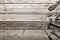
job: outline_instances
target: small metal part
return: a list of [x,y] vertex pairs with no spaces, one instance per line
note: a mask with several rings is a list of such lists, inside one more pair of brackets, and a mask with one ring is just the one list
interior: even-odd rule
[[60,15],[58,15],[55,19],[56,24],[60,19],[59,20]]
[[49,7],[48,10],[51,11],[55,9],[60,3],[60,0],[57,2],[57,3]]
[[60,26],[57,25],[52,23],[52,19],[51,17],[50,22],[48,26],[48,29],[50,29],[50,26],[57,27],[55,28],[60,28]]

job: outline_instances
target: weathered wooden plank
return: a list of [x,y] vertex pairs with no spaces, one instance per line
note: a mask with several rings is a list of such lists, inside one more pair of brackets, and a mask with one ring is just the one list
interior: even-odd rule
[[15,36],[13,35],[17,36],[20,36],[20,38],[23,32],[23,30],[0,30],[0,37],[3,36]]
[[[28,12],[37,12],[44,11],[48,11],[47,8],[48,4],[45,5],[43,4],[38,5],[40,4],[4,4],[6,5],[1,4],[0,7],[1,5],[0,10],[1,8],[0,12],[5,12],[3,11],[8,12],[22,12],[20,11],[25,12],[25,11]],[[45,10],[40,10],[43,8],[45,8]],[[38,10],[40,11],[37,11]]]
[[0,30],[0,40],[20,40],[21,36],[23,32],[23,30]]
[[49,23],[45,22],[43,22],[39,21],[41,22],[37,21],[0,21],[0,29],[2,30],[6,30],[4,29],[9,30],[7,29],[12,30],[21,30],[22,29],[31,30],[34,29],[32,30],[44,29],[48,29],[47,24]]
[[[47,30],[48,29],[48,25],[49,23],[48,22],[38,21],[0,21],[0,30],[19,30],[23,29],[30,30]],[[50,26],[50,29],[58,29],[58,30],[60,29],[56,27],[56,28],[52,26]]]
[[[38,8],[38,10],[41,10],[39,8],[43,8],[43,9],[46,8],[47,9],[47,7],[51,4],[48,4],[51,1],[51,2],[56,2],[57,0],[55,0],[53,1],[53,0],[45,0],[44,2],[43,0],[37,0],[35,1],[35,0],[0,0],[0,2],[4,3],[4,2],[7,3],[7,2],[9,3],[9,2],[18,2],[19,3],[19,2],[28,2],[28,3],[31,2],[33,3],[35,2],[38,3],[40,2],[43,3],[43,4],[1,4],[1,7],[3,7],[3,8],[1,8],[1,11],[17,11],[17,10],[20,11],[20,9],[19,8],[31,8],[32,11],[34,11],[32,9],[36,10],[37,11],[37,9],[34,9],[34,8]],[[21,9],[21,12],[23,10],[25,11],[25,9]],[[59,10],[59,7],[56,10]],[[44,4],[44,3],[47,3],[47,4]],[[47,11],[47,10],[44,10],[44,11]],[[28,9],[26,9],[28,11]],[[16,8],[16,9],[15,9]],[[29,9],[30,10],[30,9]]]
[[[17,29],[48,29],[49,19],[46,15],[18,15],[6,14],[1,14],[0,17],[0,23],[1,29],[11,29],[9,30],[14,29],[12,30]],[[54,29],[52,28],[56,29],[58,28],[50,27],[50,28]],[[53,16],[53,22],[55,17],[56,16]],[[51,16],[51,18],[52,18],[52,17]],[[2,21],[2,22],[1,23],[1,21]]]
[[57,1],[59,0],[53,0],[55,1],[51,0],[44,0],[46,1],[42,0],[0,0],[1,3],[41,3],[52,2],[50,3],[54,2],[55,3]]
[[6,4],[6,8],[47,8],[49,4]]
[[[0,12],[49,12],[48,8],[49,6],[49,4],[10,4],[2,5],[1,3],[0,8]],[[55,12],[57,11],[60,12],[60,6],[59,6],[54,10],[52,11],[56,11]]]
[[47,15],[11,15],[13,14],[9,15],[4,14],[0,15],[0,21],[49,21],[49,19],[45,16]]
[[0,30],[0,40],[50,40],[48,36],[49,35],[52,39],[53,40],[60,40],[60,39],[59,39],[54,35],[50,33],[51,31],[52,30],[47,30],[45,31],[49,34],[47,35],[44,30]]
[[[50,40],[48,37],[48,36],[45,32],[44,30],[24,30],[26,31],[22,30],[0,30],[0,40]],[[53,39],[54,40],[60,40],[55,38],[57,37],[49,33],[51,30],[47,30],[47,31]]]
[[51,30],[49,31],[46,30],[46,31],[48,34],[52,39],[53,40],[60,40],[59,38],[52,34],[51,35]]
[[47,36],[43,30],[26,30],[24,33],[23,37],[22,35],[22,40],[49,40],[48,36]]
[[[25,15],[23,14],[21,15],[21,14],[0,14],[0,21],[46,21],[47,22],[51,21],[49,19],[52,18],[52,21],[55,21],[55,19],[56,17],[55,14],[54,15],[52,14],[54,16],[48,17],[49,14],[45,14],[44,16],[43,14],[38,14],[37,15],[33,13],[33,14],[28,14],[28,15],[27,14]],[[56,14],[57,15],[57,14]]]

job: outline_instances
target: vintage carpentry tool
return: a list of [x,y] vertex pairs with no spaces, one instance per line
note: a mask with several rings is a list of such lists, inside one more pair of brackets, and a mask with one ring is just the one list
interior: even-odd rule
[[[55,9],[60,3],[60,0],[57,2],[57,3],[49,7],[48,10],[51,11]],[[52,23],[52,19],[51,19],[49,24],[48,27],[50,29],[49,25],[50,26],[53,26],[59,28],[60,28],[60,26],[58,26]],[[58,19],[60,16],[59,14],[55,19],[55,22],[59,21],[60,19]]]

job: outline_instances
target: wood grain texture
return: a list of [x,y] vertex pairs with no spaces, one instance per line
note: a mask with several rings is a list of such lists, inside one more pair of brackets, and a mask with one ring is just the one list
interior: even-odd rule
[[[0,40],[50,40],[48,36],[45,32],[44,30],[24,30],[26,31],[22,30],[0,30]],[[60,39],[59,39],[54,35],[50,33],[52,31],[50,30],[46,30],[50,37],[54,40],[60,40]],[[59,34],[59,33],[58,32],[58,34]]]
[[34,29],[32,30],[44,29],[48,29],[46,21],[44,25],[44,22],[34,21],[29,21],[31,22],[27,21],[4,21],[6,22],[2,21],[2,23],[0,20],[0,29],[5,30],[20,30],[23,29],[30,30]]
[[[2,25],[1,25],[1,29],[40,29],[40,26],[42,27],[43,30],[45,25],[46,28],[49,28],[47,26],[49,22],[49,18],[52,18],[53,19],[53,21],[56,21],[54,20],[56,16],[55,14],[52,13],[56,13],[59,12],[60,13],[60,11],[59,8],[60,6],[57,7],[55,10],[53,10],[51,13],[48,9],[48,8],[50,5],[52,5],[57,2],[56,1],[58,1],[58,0],[54,0],[54,1],[53,0],[45,0],[45,1],[44,0],[36,0],[36,1],[35,0],[0,0],[0,20]],[[22,26],[21,23],[20,23],[21,21],[30,21],[26,23],[22,22]],[[49,14],[52,14],[52,17],[47,17]],[[32,21],[38,21],[38,22],[32,22]],[[42,22],[42,26],[41,26],[41,21],[44,21]],[[38,14],[37,12],[39,12]],[[16,23],[15,21],[17,21]],[[27,26],[27,28],[25,28]],[[23,13],[20,12],[23,12]],[[9,21],[7,22],[7,21]],[[23,27],[21,28],[21,27]],[[59,11],[58,10],[59,10]],[[34,12],[34,13],[33,13]],[[21,15],[22,14],[22,15]],[[2,22],[3,21],[3,22]],[[20,22],[19,22],[20,21]],[[48,23],[47,22],[48,22]],[[4,27],[5,26],[5,27]],[[19,26],[20,26],[20,27]],[[25,27],[24,27],[25,26]],[[12,28],[11,28],[12,27]],[[35,28],[34,28],[35,27]]]

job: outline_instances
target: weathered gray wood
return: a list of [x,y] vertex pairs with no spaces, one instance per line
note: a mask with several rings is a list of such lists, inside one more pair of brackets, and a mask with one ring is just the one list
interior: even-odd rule
[[0,30],[0,40],[50,40],[48,37],[48,35],[53,39],[54,40],[60,40],[60,39],[59,39],[54,35],[50,33],[52,31],[50,30],[46,30],[46,31],[48,34],[49,35],[46,34],[44,30],[24,30],[26,31],[22,30]]
[[43,30],[26,30],[24,33],[23,37],[22,35],[22,40],[49,40],[48,36],[47,36]]
[[[0,30],[0,40],[38,40],[36,39],[41,40],[49,40],[48,36],[47,36],[43,30],[25,30],[23,33],[23,30]],[[43,36],[42,37],[42,35],[43,35]]]
[[8,14],[9,15],[5,14],[1,14],[3,15],[0,15],[0,21],[49,21],[48,17],[45,15],[14,15],[10,14],[12,15]]
[[3,21],[1,22],[0,20],[0,29],[4,30],[4,29],[8,30],[7,29],[13,30],[17,29],[16,30],[24,29],[28,30],[26,29],[30,30],[34,29],[33,30],[37,29],[35,30],[42,29],[48,29],[47,24],[49,23],[41,21],[40,22],[38,21]]
[[1,3],[22,3],[20,2],[24,3],[28,2],[26,3],[33,3],[31,2],[36,3],[44,3],[49,2],[54,3],[59,0],[53,0],[55,1],[51,0],[44,0],[46,1],[42,0],[0,0]]
[[[40,29],[40,27],[39,26],[43,27],[42,29],[44,29],[44,27],[49,28],[47,26],[49,24],[49,17],[47,17],[48,16],[47,14],[52,13],[54,12],[55,13],[55,12],[59,12],[58,10],[59,10],[59,8],[60,6],[58,6],[58,8],[56,8],[56,10],[53,10],[53,12],[51,12],[48,9],[49,6],[55,3],[57,0],[54,0],[54,1],[53,0],[45,0],[44,2],[43,0],[36,0],[36,1],[35,0],[0,0],[0,21],[9,21],[5,23],[5,22],[3,22],[5,24],[1,25],[1,28],[3,28],[3,29],[20,29],[20,27],[17,27],[18,25],[21,26],[21,23],[19,23],[17,22],[15,26],[15,22],[12,22],[12,21],[40,21],[40,23],[39,22],[36,23],[36,22],[32,22],[32,23],[30,23],[28,22],[29,24],[28,25],[27,24],[23,22],[22,26],[24,25],[24,26],[27,26],[27,28],[26,29],[28,29],[29,28],[29,29]],[[55,14],[51,18],[53,18],[53,21],[56,21],[54,20],[56,16],[55,16]],[[35,13],[28,13],[28,12],[40,12],[40,13],[36,13],[36,14]],[[21,15],[22,13],[21,12],[24,12],[24,14],[23,15]],[[22,27],[21,29],[25,29],[25,27]],[[41,21],[43,21],[41,26]],[[25,12],[27,12],[25,16]],[[13,25],[9,23],[13,23]],[[43,15],[40,15],[40,14],[43,14]],[[13,28],[10,28],[10,27],[13,27]],[[21,5],[20,3],[22,3]],[[9,14],[8,16],[7,14]],[[19,15],[17,15],[18,13]],[[29,14],[28,16],[27,14]],[[36,14],[38,14],[37,16]],[[12,26],[10,26],[10,25],[12,25]],[[38,26],[36,26],[37,24]],[[5,26],[5,28],[3,28]],[[35,28],[33,26],[35,26]],[[15,14],[12,13],[15,13]],[[8,27],[7,27],[8,24]],[[16,3],[14,4],[14,3]],[[45,12],[43,13],[43,12]],[[44,13],[46,13],[44,14]],[[12,14],[10,15],[10,14]],[[32,14],[30,15],[30,14]],[[2,24],[2,22],[1,23]],[[37,28],[37,27],[39,27]],[[19,4],[18,3],[19,3]],[[25,3],[25,4],[24,3]],[[3,13],[3,14],[2,13]],[[2,15],[1,15],[2,14]],[[12,15],[13,14],[13,15]],[[16,15],[15,15],[16,14]],[[32,15],[33,14],[33,15]],[[35,15],[34,15],[35,14]],[[11,22],[10,21],[11,21]],[[48,23],[47,22],[48,22]],[[10,24],[10,25],[9,25]],[[32,26],[31,26],[32,25]],[[31,26],[31,27],[30,26]],[[29,27],[30,27],[30,28]],[[33,28],[32,27],[33,27]],[[52,28],[53,28],[53,27]]]
[[[48,22],[38,21],[0,21],[0,30],[19,30],[23,29],[30,30],[42,30],[40,29],[47,30],[48,29],[48,25],[49,23]],[[60,29],[52,26],[51,27],[50,25],[50,29]]]
[[[0,12],[2,11],[3,12],[5,11],[6,12],[12,11],[13,12],[17,11],[18,12],[18,11],[23,11],[23,12],[26,11],[26,12],[29,11],[29,12],[36,11],[39,12],[40,11],[41,12],[40,9],[42,10],[43,9],[43,11],[45,11],[45,12],[49,10],[47,8],[51,5],[53,5],[48,3],[54,3],[59,0],[55,0],[53,1],[53,0],[46,0],[46,1],[43,1],[43,0],[37,0],[35,1],[35,0],[0,0],[1,3],[7,3],[7,4],[0,4],[1,8],[0,8],[1,11]],[[35,3],[35,4],[12,4],[12,3],[16,3],[16,2],[19,3],[19,2],[26,3],[27,2],[27,3]],[[60,9],[59,8],[60,6],[59,6],[55,9],[55,11]],[[12,3],[10,3],[11,1]],[[27,8],[29,8],[28,10]],[[35,9],[36,7],[37,9]],[[39,11],[37,11],[38,9]],[[45,3],[47,3],[45,4]],[[10,3],[10,4],[9,4]],[[38,3],[38,4],[37,4]],[[40,4],[39,4],[40,3]],[[40,8],[40,9],[39,9]],[[41,9],[42,8],[42,9]],[[47,10],[46,9],[47,9]]]
[[20,40],[20,38],[23,32],[23,30],[0,30],[0,40]]
[[[49,4],[4,4],[6,5],[0,4],[1,8],[0,6],[0,12],[49,12],[48,8],[49,6]],[[59,11],[60,7],[59,5],[55,10],[52,10],[56,12],[57,10],[59,13],[60,9]]]

